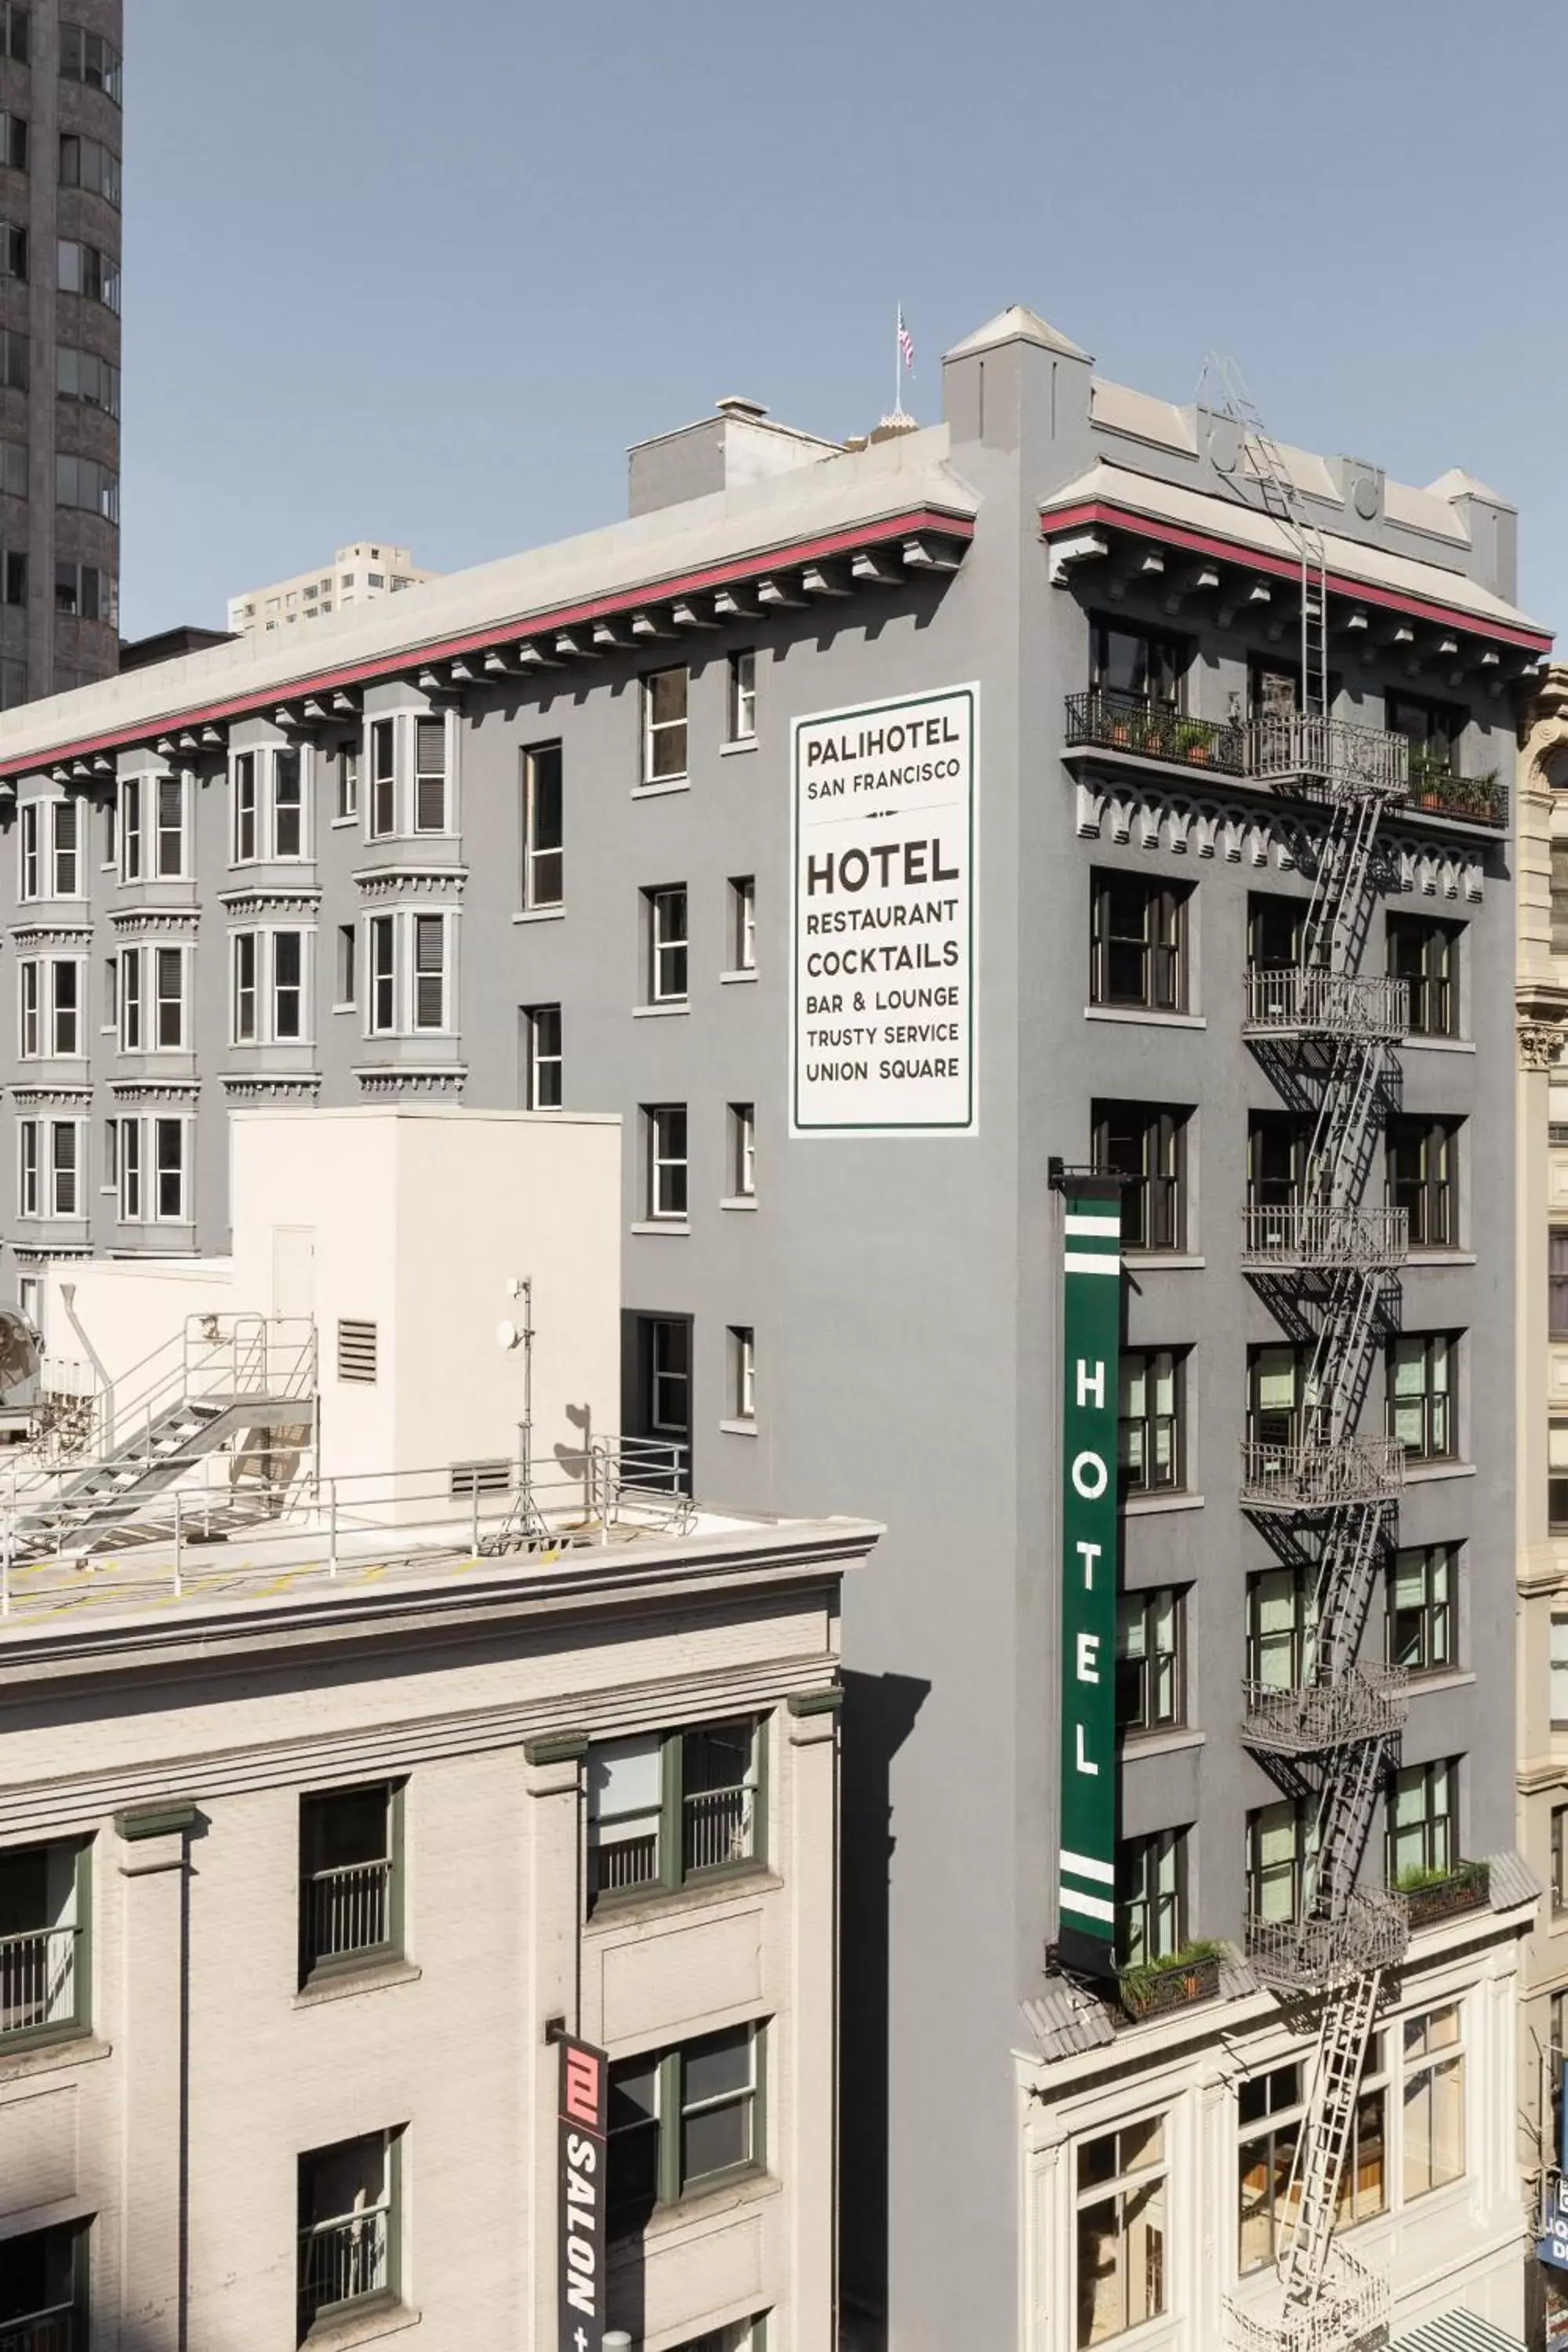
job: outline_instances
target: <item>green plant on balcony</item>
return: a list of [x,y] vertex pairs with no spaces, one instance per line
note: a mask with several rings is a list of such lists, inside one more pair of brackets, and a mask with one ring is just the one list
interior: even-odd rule
[[1191,764],[1205,765],[1209,764],[1211,730],[1205,722],[1193,719],[1178,721],[1174,732],[1174,743],[1177,756]]
[[1394,1874],[1394,1891],[1408,1899],[1410,1927],[1418,1927],[1479,1907],[1488,1900],[1489,1893],[1489,1865],[1485,1862],[1462,1861],[1448,1866],[1409,1864]]
[[1219,1967],[1226,1950],[1222,1941],[1201,1937],[1183,1945],[1178,1950],[1125,1967],[1119,1971],[1119,1987],[1122,2005],[1131,2018],[1139,2019],[1212,1997],[1218,1990]]

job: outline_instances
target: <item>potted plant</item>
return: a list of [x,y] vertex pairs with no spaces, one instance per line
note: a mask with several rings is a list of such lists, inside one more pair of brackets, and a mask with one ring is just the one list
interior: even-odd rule
[[1215,1997],[1219,1990],[1219,1972],[1226,1947],[1215,1939],[1195,1939],[1171,1954],[1135,1964],[1119,1970],[1119,1990],[1123,2009],[1131,2019],[1139,2021]]
[[1409,1926],[1415,1930],[1483,1906],[1489,1896],[1489,1866],[1484,1862],[1460,1862],[1447,1869],[1411,1864],[1396,1874],[1394,1890],[1406,1897]]
[[1187,719],[1178,722],[1175,730],[1175,745],[1177,755],[1190,764],[1208,765],[1210,756],[1209,730],[1203,721]]

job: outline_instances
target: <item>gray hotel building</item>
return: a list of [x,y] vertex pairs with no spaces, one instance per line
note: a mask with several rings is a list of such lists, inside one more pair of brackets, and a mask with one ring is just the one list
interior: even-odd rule
[[[1416,489],[1365,460],[1278,448],[1235,400],[1185,408],[1101,378],[1074,341],[1014,309],[947,353],[941,422],[844,445],[782,426],[747,400],[632,450],[629,519],[270,639],[222,645],[0,715],[0,1054],[13,1129],[0,1182],[8,1289],[36,1306],[40,1262],[89,1253],[222,1253],[230,1107],[412,1099],[619,1113],[625,1125],[625,1427],[685,1439],[706,1501],[885,1520],[876,1568],[847,1590],[840,2178],[843,2340],[937,2352],[963,2345],[1335,2347],[1461,2309],[1516,2339],[1522,2308],[1514,1982],[1536,1890],[1512,1847],[1513,890],[1510,799],[1517,688],[1550,640],[1516,605],[1514,509],[1459,471]],[[1115,1638],[1063,1631],[1064,1294],[1096,1252],[1119,1277],[1121,1363],[1110,1379]],[[1061,1857],[1062,1755],[1100,1759],[1110,1851]],[[1371,1984],[1341,2123],[1312,2087],[1318,2018]],[[1325,1669],[1323,1562],[1340,1544],[1353,1592]],[[1342,1308],[1350,1318],[1329,1420],[1313,1350]],[[1064,1752],[1066,1685],[1102,1711]],[[1340,1189],[1316,1213],[1330,1128]],[[1324,2242],[1282,2262],[1316,2212]]]

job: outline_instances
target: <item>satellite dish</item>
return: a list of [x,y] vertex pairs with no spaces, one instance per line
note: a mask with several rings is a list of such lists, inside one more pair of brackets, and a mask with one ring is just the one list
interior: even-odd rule
[[510,1319],[504,1319],[497,1325],[496,1337],[498,1345],[504,1350],[513,1350],[520,1343],[522,1335],[516,1325]]
[[11,1402],[14,1392],[37,1382],[40,1369],[41,1352],[38,1336],[26,1317],[16,1307],[0,1307],[0,1399]]

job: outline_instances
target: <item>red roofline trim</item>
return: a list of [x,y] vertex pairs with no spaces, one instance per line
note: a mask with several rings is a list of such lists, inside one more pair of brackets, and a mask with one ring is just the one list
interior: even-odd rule
[[[1241,542],[1150,517],[1106,500],[1094,499],[1041,515],[1041,537],[1047,540],[1095,522],[1116,527],[1194,552],[1206,553],[1280,577],[1293,577],[1299,568],[1289,560],[1258,551]],[[1355,601],[1435,621],[1529,650],[1548,651],[1554,642],[1552,634],[1487,619],[1434,600],[1384,589],[1331,569],[1328,577],[1331,591]]]
[[259,714],[282,703],[399,676],[411,667],[495,648],[547,631],[555,631],[766,574],[775,570],[928,532],[970,541],[975,524],[971,516],[924,506],[889,517],[767,550],[542,612],[527,613],[447,638],[442,638],[328,669],[312,670],[261,689],[252,688],[216,701],[173,708],[162,714],[24,753],[0,756],[0,778],[42,772],[53,765],[227,719]]

